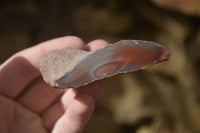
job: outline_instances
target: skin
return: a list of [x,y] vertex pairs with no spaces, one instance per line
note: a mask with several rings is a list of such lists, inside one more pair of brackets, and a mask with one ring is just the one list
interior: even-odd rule
[[66,47],[70,47],[90,51],[94,51],[108,44],[105,40],[95,40],[85,45],[83,41],[79,38],[74,36],[68,36],[47,41],[30,48],[21,51],[17,53],[11,57],[4,63],[0,67],[0,129],[1,133],[45,133],[49,132],[56,133],[80,133],[83,129],[93,112],[95,104],[95,100],[101,96],[103,89],[100,81],[95,82],[86,86],[76,89],[72,88],[60,89],[51,88],[50,86],[45,83],[41,77],[39,70],[39,63],[42,57],[48,52],[54,49],[61,49]]

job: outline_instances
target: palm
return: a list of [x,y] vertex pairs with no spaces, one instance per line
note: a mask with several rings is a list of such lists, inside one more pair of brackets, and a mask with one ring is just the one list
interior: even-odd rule
[[63,48],[67,46],[65,45],[75,48],[91,50],[95,50],[107,44],[105,41],[97,41],[91,42],[86,48],[81,40],[75,37],[66,37],[64,38],[56,39],[39,45],[29,49],[23,51],[18,53],[12,57],[6,62],[0,66],[0,130],[2,133],[6,133],[10,132],[19,133],[33,132],[42,133],[50,132],[59,133],[67,132],[72,133],[79,133],[82,129],[91,115],[93,111],[94,107],[94,101],[96,97],[99,97],[102,91],[101,85],[97,82],[84,87],[78,89],[78,91],[72,88],[65,89],[55,89],[46,84],[40,76],[38,69],[39,61],[44,54],[53,49],[58,48]]

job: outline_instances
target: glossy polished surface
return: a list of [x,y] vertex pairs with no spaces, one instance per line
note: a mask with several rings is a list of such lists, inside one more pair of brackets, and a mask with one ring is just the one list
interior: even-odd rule
[[134,40],[123,40],[113,44],[109,45],[92,53],[88,55],[75,66],[71,71],[67,72],[61,77],[53,82],[53,86],[64,88],[73,87],[77,88],[92,82],[96,80],[98,80],[118,74],[122,73],[131,72],[138,70],[143,69],[153,64],[164,61],[164,60],[168,60],[171,54],[171,51],[167,48],[156,43],[148,41]]

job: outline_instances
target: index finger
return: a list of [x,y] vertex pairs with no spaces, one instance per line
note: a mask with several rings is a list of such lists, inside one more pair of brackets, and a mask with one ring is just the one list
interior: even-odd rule
[[50,40],[42,43],[30,48],[24,50],[16,54],[16,56],[21,56],[27,59],[35,68],[39,68],[40,59],[47,53],[52,50],[55,49],[61,49],[66,47],[70,47],[76,49],[85,49],[85,45],[82,39],[79,38],[74,36],[68,36],[66,37],[62,37]]
[[40,59],[48,52],[54,49],[61,49],[66,47],[70,47],[78,49],[85,49],[85,47],[84,43],[80,38],[72,36],[67,36],[69,37],[63,37],[51,40],[40,44],[17,53],[14,55],[3,64],[0,67],[0,94],[13,98],[17,96],[32,80],[40,75],[40,72],[38,71]]

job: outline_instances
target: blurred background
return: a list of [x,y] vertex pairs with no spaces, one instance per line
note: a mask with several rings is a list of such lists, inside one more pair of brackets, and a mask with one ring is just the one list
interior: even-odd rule
[[81,37],[86,43],[94,39],[104,39],[111,43],[124,39],[149,40],[162,44],[170,48],[173,53],[171,59],[167,62],[161,63],[144,70],[112,77],[104,80],[105,89],[104,94],[97,102],[96,108],[94,114],[88,124],[85,128],[84,133],[200,133],[200,0],[104,0],[20,0],[16,1],[8,0],[0,0],[0,64],[13,54],[18,51],[44,41],[54,38],[67,35],[75,35]]

